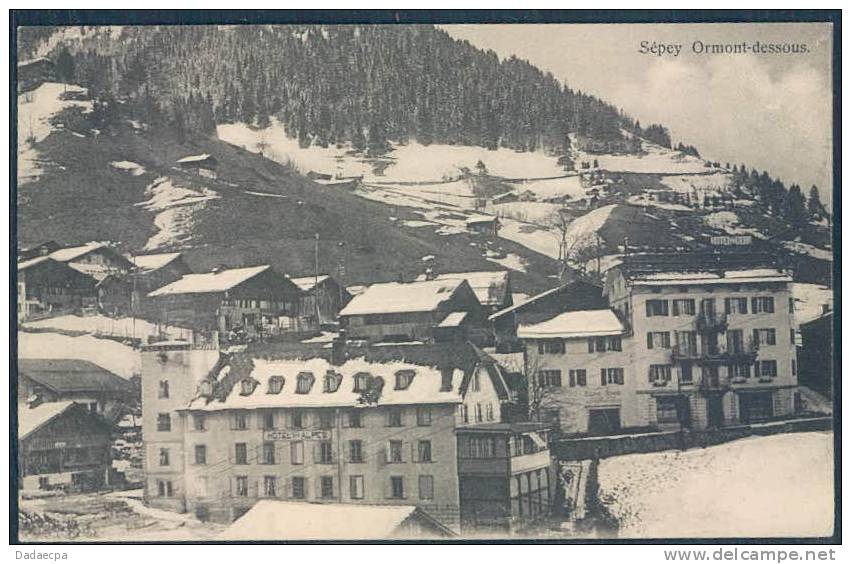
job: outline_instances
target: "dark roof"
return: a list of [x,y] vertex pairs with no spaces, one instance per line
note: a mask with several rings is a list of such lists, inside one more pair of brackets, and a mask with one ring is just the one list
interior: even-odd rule
[[469,425],[458,429],[459,432],[478,432],[501,433],[526,433],[551,429],[552,425],[542,422],[526,421],[524,422],[488,423]]
[[577,280],[550,289],[533,296],[522,302],[503,309],[491,315],[488,320],[493,321],[507,314],[512,313],[521,317],[524,323],[535,323],[551,318],[558,314],[568,311],[598,309],[608,309],[608,304],[603,296],[601,287],[581,280]]
[[635,275],[668,271],[683,272],[722,270],[751,269],[759,267],[778,267],[778,257],[763,252],[745,251],[728,251],[715,250],[711,251],[701,251],[670,253],[637,253],[625,255],[617,267],[628,279]]
[[58,393],[83,392],[89,391],[123,393],[130,391],[131,387],[128,381],[113,373],[91,362],[77,359],[19,359],[18,364],[18,373]]

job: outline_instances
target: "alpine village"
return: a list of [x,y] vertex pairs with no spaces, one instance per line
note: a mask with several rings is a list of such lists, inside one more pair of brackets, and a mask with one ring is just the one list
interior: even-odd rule
[[[720,499],[736,495],[736,472],[758,467],[767,487],[808,474],[813,467],[787,454],[832,436],[832,219],[815,186],[807,193],[746,165],[706,161],[694,146],[672,141],[664,125],[644,125],[598,98],[576,91],[521,59],[497,57],[432,26],[286,26],[23,28],[18,38],[17,333],[17,444],[20,535],[33,540],[249,540],[660,537],[676,515],[657,516],[652,500],[704,483]],[[737,525],[718,522],[715,537]],[[719,466],[731,472],[719,487]]]

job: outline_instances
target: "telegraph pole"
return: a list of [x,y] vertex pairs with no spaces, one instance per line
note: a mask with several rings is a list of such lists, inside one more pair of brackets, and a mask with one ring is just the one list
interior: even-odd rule
[[314,264],[314,299],[314,306],[317,323],[317,330],[320,326],[319,290],[318,287],[319,265],[319,242],[320,238],[319,233],[315,233]]

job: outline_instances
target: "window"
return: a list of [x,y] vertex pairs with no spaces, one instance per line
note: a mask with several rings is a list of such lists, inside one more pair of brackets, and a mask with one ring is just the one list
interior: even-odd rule
[[797,376],[797,364],[796,359],[791,359],[791,371],[793,376]]
[[479,423],[483,421],[482,408],[481,404],[477,403],[475,406],[475,423]]
[[565,341],[560,339],[553,339],[549,340],[545,340],[539,341],[538,346],[539,354],[565,354]]
[[207,456],[206,445],[195,445],[194,450],[194,460],[196,465],[202,465],[206,464]]
[[665,364],[656,364],[654,365],[650,365],[649,370],[649,382],[658,385],[664,385],[671,381],[671,365]]
[[685,362],[680,365],[680,382],[685,385],[693,383],[693,367],[691,363]]
[[434,500],[434,481],[433,476],[429,475],[420,475],[419,478],[419,499],[424,500]]
[[298,465],[304,464],[304,445],[303,441],[292,441],[290,444],[290,448],[291,464]]
[[273,411],[263,411],[262,425],[264,430],[270,430],[275,429],[275,419]]
[[291,497],[295,499],[305,499],[306,495],[305,482],[305,478],[301,476],[294,476],[291,481]]
[[569,387],[582,386],[587,386],[587,373],[585,369],[576,369],[574,370],[569,370]]
[[795,302],[794,297],[789,297],[788,300],[788,311],[790,314],[794,314],[794,304]]
[[320,476],[320,494],[322,498],[331,498],[334,496],[333,477],[329,476]]
[[244,430],[248,429],[248,421],[246,413],[235,413],[232,422],[234,430]]
[[263,464],[276,464],[276,451],[274,442],[264,442],[262,446],[262,458]]
[[491,458],[495,457],[495,437],[469,437],[469,458]]
[[646,317],[664,316],[669,316],[668,301],[666,300],[657,300],[646,300]]
[[170,456],[169,449],[165,448],[161,448],[159,451],[159,466],[170,466]]
[[709,317],[714,317],[716,312],[715,303],[715,298],[706,298],[700,300],[700,314]]
[[462,422],[465,423],[469,423],[468,405],[464,404],[460,406]]
[[607,342],[608,350],[615,351],[622,351],[622,342],[620,336],[612,336],[607,338]]
[[324,392],[328,393],[332,393],[336,392],[341,384],[343,378],[342,375],[329,369],[326,373],[324,380]]
[[751,300],[751,308],[753,313],[774,313],[774,298],[769,296],[767,297],[761,296],[759,297],[753,297]]
[[296,394],[308,394],[312,388],[315,378],[312,372],[301,372],[297,375]]
[[392,408],[387,411],[388,421],[388,427],[403,427],[402,414],[402,410],[398,408]]
[[601,385],[605,386],[611,384],[624,385],[624,368],[601,368]]
[[403,442],[399,440],[391,440],[388,444],[388,456],[387,463],[403,463]]
[[320,429],[333,429],[335,424],[335,419],[334,412],[330,411],[324,411],[320,413],[319,423]]
[[761,379],[771,379],[777,377],[777,364],[776,360],[763,360],[757,362],[756,367],[757,365],[758,377]]
[[50,485],[49,481],[49,477],[44,476],[40,476],[38,479],[38,488],[42,490],[48,489]]
[[193,414],[192,418],[193,420],[193,426],[195,431],[204,431],[206,428],[205,422],[205,418],[204,414],[197,413],[199,414]]
[[453,369],[449,368],[441,368],[441,384],[440,391],[452,391],[452,385]]
[[678,414],[678,397],[658,397],[656,400],[656,418],[658,423],[676,423],[679,421]]
[[171,422],[170,415],[166,413],[160,413],[157,417],[157,431],[163,432],[167,432],[171,431]]
[[256,388],[258,382],[251,378],[244,378],[240,383],[240,395],[245,396],[251,395]]
[[169,382],[166,380],[160,380],[158,388],[158,398],[160,399],[169,398]]
[[748,314],[747,298],[736,297],[734,298],[725,298],[725,313],[730,314]]
[[248,464],[247,447],[247,443],[235,443],[235,464],[243,465]]
[[418,426],[430,426],[432,421],[431,409],[427,407],[418,407],[416,411],[417,423]]
[[432,462],[432,444],[430,440],[418,440],[417,457],[417,461],[423,463],[428,462]]
[[305,425],[305,417],[303,411],[292,411],[292,427],[295,429],[304,429]]
[[277,497],[277,476],[264,476],[263,484],[264,484],[263,492],[265,497]]
[[395,390],[405,390],[409,387],[412,382],[415,375],[415,371],[406,369],[407,370],[400,370],[395,373]]
[[363,442],[360,440],[349,440],[349,462],[354,463],[360,463],[364,462],[363,449]]
[[666,332],[647,332],[647,349],[669,349],[671,345],[670,336],[670,332],[664,331]]
[[728,329],[726,333],[727,347],[727,351],[730,353],[740,353],[744,352],[744,340],[743,331],[740,329]]
[[358,410],[352,410],[348,412],[348,427],[353,428],[362,428],[362,423],[361,412]]
[[361,475],[350,476],[350,499],[364,499],[364,477]]
[[555,369],[550,370],[539,370],[539,385],[546,388],[553,387],[561,387],[562,385],[561,370]]
[[762,329],[753,329],[753,340],[756,345],[776,345],[776,330],[772,328],[766,328]]
[[686,356],[697,356],[697,335],[695,331],[677,331],[675,334],[676,346],[679,353]]
[[331,441],[320,441],[318,444],[318,455],[317,462],[321,464],[331,464],[334,462],[333,449]]
[[371,377],[370,373],[366,372],[359,372],[354,375],[354,392],[358,393],[367,391]]
[[733,364],[728,366],[728,374],[732,380],[737,381],[745,380],[750,377],[750,364]]
[[171,481],[167,481],[157,480],[157,491],[159,497],[171,497],[173,494],[173,487]]
[[242,497],[248,497],[248,476],[237,476],[235,482],[235,495]]
[[790,344],[795,345],[796,345],[796,331],[793,327],[790,330]]
[[593,337],[588,339],[588,353],[611,351],[621,351],[622,347],[621,336],[613,336],[611,337]]
[[267,394],[279,394],[282,390],[285,384],[285,380],[283,376],[278,375],[274,375],[268,379],[268,383]]
[[486,407],[486,420],[489,421],[494,421],[494,411],[493,406],[491,403],[487,403],[485,407]]
[[674,299],[672,305],[672,312],[673,316],[678,316],[695,315],[696,311],[694,299]]
[[391,488],[390,497],[396,499],[402,499],[405,497],[404,486],[404,478],[401,476],[391,476],[390,481]]
[[479,373],[477,370],[473,375],[472,380],[472,387],[471,385],[472,391],[473,391],[477,392],[481,390],[480,378]]

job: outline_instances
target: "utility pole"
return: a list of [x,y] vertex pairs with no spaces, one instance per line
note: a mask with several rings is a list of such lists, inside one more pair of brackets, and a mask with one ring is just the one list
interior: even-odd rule
[[314,277],[314,306],[318,330],[320,326],[319,290],[318,286],[319,266],[319,242],[320,238],[319,233],[315,233],[315,240],[314,257],[315,261],[314,268],[315,266]]

